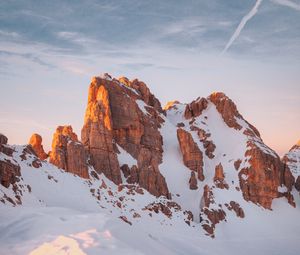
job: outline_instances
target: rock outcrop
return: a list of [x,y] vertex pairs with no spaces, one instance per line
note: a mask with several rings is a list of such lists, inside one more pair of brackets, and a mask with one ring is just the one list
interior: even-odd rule
[[176,108],[176,104],[180,104],[180,102],[176,100],[171,101],[167,102],[168,103],[164,106],[163,110],[167,111],[168,110],[173,109],[171,108]]
[[229,188],[228,184],[225,181],[225,177],[222,164],[221,163],[219,164],[215,167],[215,171],[214,182],[218,188],[222,189],[226,188],[227,189]]
[[38,134],[33,134],[30,139],[29,142],[29,143],[32,147],[34,151],[41,160],[43,160],[47,159],[48,155],[49,154],[45,153],[42,143],[42,137]]
[[239,130],[243,127],[237,122],[237,118],[241,118],[242,117],[239,113],[236,106],[232,100],[227,97],[224,93],[218,92],[216,92],[212,94],[207,98],[214,104],[215,104],[216,108],[221,115],[224,121],[229,127],[234,128],[238,130]]
[[136,181],[143,187],[154,195],[158,196],[162,195],[169,196],[167,185],[164,178],[160,173],[159,169],[159,165],[162,161],[162,137],[159,131],[160,126],[163,120],[160,115],[164,113],[159,102],[154,96],[143,82],[136,80],[130,81],[124,77],[117,80],[107,76],[101,77],[94,77],[90,86],[88,104],[86,111],[85,120],[81,135],[83,144],[91,156],[91,162],[97,172],[102,172],[111,180],[117,184],[122,183],[117,153],[118,153],[117,144],[121,147],[137,160],[137,168],[133,172],[135,176],[128,176],[129,180]]
[[265,146],[265,150],[264,150],[252,141],[248,141],[248,149],[244,157],[250,157],[249,164],[250,162],[250,167],[241,169],[239,173],[240,186],[245,200],[258,204],[268,209],[271,209],[272,199],[279,197],[278,188],[280,185],[280,178],[282,169],[282,165],[280,160],[276,153],[272,151],[264,145],[260,146]]
[[188,132],[180,128],[178,129],[177,130],[177,137],[183,158],[184,165],[190,169],[191,170],[197,172],[198,179],[201,181],[205,180],[204,179],[203,170],[203,157],[202,153],[193,139],[192,135]]
[[73,131],[72,126],[58,126],[53,136],[52,145],[52,150],[50,154],[50,162],[58,167],[63,169],[69,172],[77,175],[83,178],[89,178],[87,162],[87,156],[84,147],[78,140],[77,135]]
[[14,150],[7,145],[8,140],[7,137],[2,134],[0,134],[0,154],[3,153],[4,157],[1,157],[0,162],[0,183],[6,188],[7,188],[12,184],[16,183],[18,181],[21,174],[20,171],[20,167],[18,163],[12,158],[12,154]]
[[199,98],[188,104],[187,104],[185,109],[184,116],[187,119],[193,118],[197,117],[201,115],[204,109],[205,110],[207,107],[208,103],[207,99],[203,98]]
[[191,176],[189,180],[189,186],[191,190],[195,190],[198,189],[197,180],[196,176],[194,171],[191,171]]
[[4,135],[0,133],[0,145],[4,145],[7,144],[8,140],[8,138]]
[[300,163],[299,165],[300,159],[300,141],[292,147],[287,154],[286,153],[282,159],[282,161],[284,165],[284,170],[281,177],[282,183],[283,184],[288,188],[288,191],[291,191],[294,186],[297,191],[300,191]]

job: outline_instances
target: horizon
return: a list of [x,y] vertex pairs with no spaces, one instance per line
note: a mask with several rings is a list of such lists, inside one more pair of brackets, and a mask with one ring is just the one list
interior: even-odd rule
[[0,3],[0,75],[1,79],[0,114],[0,132],[8,137],[9,143],[26,144],[29,140],[32,133],[42,134],[44,147],[49,151],[54,131],[58,125],[71,124],[79,138],[86,106],[88,87],[91,77],[108,71],[113,77],[125,76],[131,79],[137,78],[145,82],[151,91],[160,101],[162,106],[172,100],[188,103],[200,96],[205,97],[215,91],[221,91],[234,101],[243,117],[258,129],[265,143],[282,156],[300,139],[300,89],[299,85],[300,55],[300,1],[276,0],[219,1],[183,1],[145,2],[134,0],[124,3],[117,1],[98,1],[90,0],[86,2],[64,2],[56,1],[46,4],[29,1],[21,3],[12,1]]

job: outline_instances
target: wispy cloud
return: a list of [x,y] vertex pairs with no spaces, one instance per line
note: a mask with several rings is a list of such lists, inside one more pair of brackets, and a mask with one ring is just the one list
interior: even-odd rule
[[0,30],[0,36],[7,37],[15,38],[19,38],[21,36],[16,32],[11,32]]
[[294,1],[288,0],[270,0],[273,2],[277,4],[292,8],[293,9],[299,11],[300,11],[300,3],[295,3]]
[[257,0],[254,6],[247,15],[244,16],[239,24],[237,28],[226,45],[222,52],[223,55],[231,46],[234,42],[239,36],[241,32],[249,20],[255,16],[261,3],[262,3],[262,0]]

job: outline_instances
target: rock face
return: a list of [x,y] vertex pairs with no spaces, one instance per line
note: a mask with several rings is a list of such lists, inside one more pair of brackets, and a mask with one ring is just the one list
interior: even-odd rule
[[248,141],[248,149],[245,156],[250,158],[249,162],[251,166],[248,168],[243,168],[239,173],[240,186],[245,200],[250,201],[254,203],[259,204],[268,209],[271,209],[272,199],[279,197],[278,188],[280,185],[280,178],[282,169],[282,165],[280,160],[276,153],[272,151],[265,151],[258,147],[254,142]]
[[8,140],[8,138],[4,135],[0,133],[0,145],[2,145],[3,143],[3,145],[7,144]]
[[180,104],[180,102],[176,100],[171,101],[167,102],[168,103],[164,106],[163,110],[167,111],[168,110],[176,107],[176,104]]
[[78,140],[77,135],[73,131],[71,126],[58,126],[53,136],[52,146],[52,150],[50,154],[50,162],[60,168],[77,175],[83,178],[89,178],[87,162],[87,158],[84,147]]
[[288,191],[291,191],[294,186],[297,191],[300,191],[300,163],[299,165],[300,159],[300,141],[290,149],[288,153],[284,155],[282,161],[284,165],[284,171],[282,174],[282,182],[288,189]]
[[40,159],[45,160],[48,156],[49,155],[45,153],[42,143],[42,137],[38,134],[33,134],[30,139],[29,142],[29,143],[32,147],[34,151]]
[[186,105],[184,116],[187,119],[194,118],[192,117],[197,117],[201,115],[204,109],[205,110],[207,107],[208,103],[207,99],[203,98],[198,98],[198,99],[194,101],[189,104]]
[[198,178],[201,182],[202,181],[204,180],[203,169],[203,157],[202,153],[195,142],[194,141],[192,135],[188,132],[180,128],[178,129],[177,130],[177,136],[182,155],[183,155],[183,159],[184,165],[190,169],[191,170],[197,172]]
[[130,81],[124,77],[117,80],[106,75],[105,77],[94,77],[90,86],[88,104],[86,111],[85,120],[81,135],[83,144],[91,156],[91,161],[96,171],[102,172],[111,180],[117,184],[122,183],[117,153],[118,153],[117,144],[121,147],[137,160],[137,169],[131,171],[133,176],[128,177],[131,181],[135,181],[154,195],[158,196],[162,195],[169,196],[167,185],[164,178],[160,173],[159,169],[159,165],[162,161],[162,138],[159,131],[160,126],[163,121],[160,115],[164,113],[159,102],[150,91],[144,83],[137,80]]
[[21,175],[20,171],[20,167],[16,161],[12,158],[13,149],[9,148],[7,144],[8,140],[7,137],[2,134],[0,134],[0,154],[3,153],[4,155],[3,159],[0,159],[0,184],[7,188],[12,184],[13,184],[17,181],[19,176]]
[[230,99],[223,93],[219,92],[214,92],[216,93],[211,94],[208,99],[214,104],[215,104],[216,108],[221,115],[225,123],[230,127],[239,130],[242,128],[240,124],[239,125],[236,119],[237,118],[241,118],[241,116],[238,111],[234,102]]

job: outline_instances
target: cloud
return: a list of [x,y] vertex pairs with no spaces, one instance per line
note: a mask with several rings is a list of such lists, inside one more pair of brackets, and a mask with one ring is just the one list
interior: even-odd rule
[[300,11],[300,3],[295,3],[294,1],[288,0],[270,0],[273,2],[279,5],[283,5],[284,6],[289,7],[295,10]]
[[21,36],[16,32],[11,32],[0,30],[0,36],[7,37],[15,38],[19,38]]
[[241,32],[249,20],[255,16],[261,3],[262,3],[262,0],[257,0],[254,6],[247,15],[244,16],[239,24],[237,28],[226,45],[222,52],[223,55],[231,46],[234,42],[239,36]]

